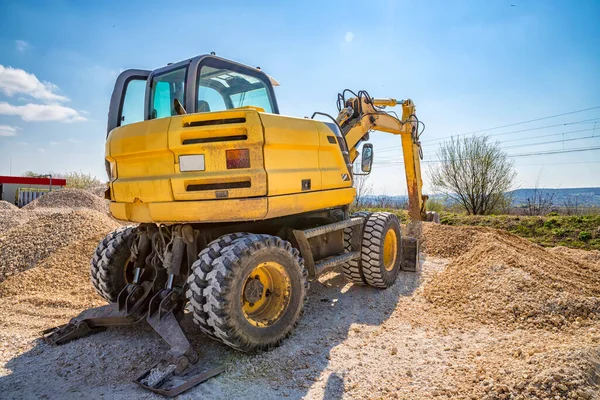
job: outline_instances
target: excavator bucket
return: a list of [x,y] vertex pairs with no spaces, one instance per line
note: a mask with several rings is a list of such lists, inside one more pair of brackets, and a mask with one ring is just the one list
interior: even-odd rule
[[414,272],[418,269],[420,265],[419,252],[419,243],[417,238],[407,237],[403,237],[401,241],[402,253],[401,251],[402,257],[401,266],[402,270]]

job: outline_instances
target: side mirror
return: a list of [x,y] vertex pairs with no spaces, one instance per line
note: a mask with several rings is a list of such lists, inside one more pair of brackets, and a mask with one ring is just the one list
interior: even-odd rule
[[367,143],[363,145],[362,150],[361,171],[367,174],[371,172],[372,165],[373,161],[373,146],[371,143]]

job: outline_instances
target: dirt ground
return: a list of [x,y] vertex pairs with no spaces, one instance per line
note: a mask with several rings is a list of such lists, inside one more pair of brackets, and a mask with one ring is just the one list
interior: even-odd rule
[[[569,249],[546,250],[514,236],[490,229],[454,228],[427,224],[423,229],[423,263],[417,273],[401,272],[396,285],[385,291],[348,284],[338,272],[329,273],[312,283],[304,316],[294,334],[278,349],[257,355],[242,354],[199,333],[187,313],[182,325],[206,366],[226,365],[227,371],[184,394],[179,398],[256,399],[286,398],[329,399],[447,398],[466,399],[600,399],[600,312],[598,306],[600,266],[597,254]],[[131,381],[160,358],[168,346],[147,326],[113,329],[54,348],[38,339],[41,330],[67,321],[82,310],[104,304],[89,284],[89,259],[98,241],[116,225],[106,216],[95,212],[96,223],[42,258],[27,258],[28,266],[18,266],[0,285],[0,396],[7,399],[36,398],[148,398],[161,398],[138,387]],[[0,246],[14,246],[15,251],[25,251],[0,231]],[[74,220],[93,215],[76,209]],[[28,225],[36,218],[34,210],[28,212]]]

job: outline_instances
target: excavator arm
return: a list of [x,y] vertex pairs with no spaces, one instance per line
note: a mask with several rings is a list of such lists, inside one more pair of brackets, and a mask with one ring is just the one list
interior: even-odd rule
[[[365,91],[359,91],[357,95],[351,92],[355,96],[348,99],[344,98],[345,91],[337,97],[339,113],[336,119],[345,137],[349,151],[350,159],[353,163],[358,155],[358,146],[363,141],[368,140],[369,132],[373,130],[385,132],[401,136],[402,147],[408,193],[409,207],[409,215],[412,221],[426,220],[426,205],[427,196],[422,195],[422,180],[420,163],[422,155],[421,146],[419,140],[419,121],[415,114],[416,110],[413,102],[409,99],[400,101],[390,98],[383,99],[370,97]],[[397,106],[402,105],[402,117],[400,118],[385,111],[385,107]]]

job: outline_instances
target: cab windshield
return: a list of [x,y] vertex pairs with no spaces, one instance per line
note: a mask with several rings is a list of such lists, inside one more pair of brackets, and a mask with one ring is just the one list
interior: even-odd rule
[[259,78],[226,69],[215,68],[210,66],[203,66],[200,70],[198,80],[198,97],[197,112],[221,111],[229,109],[247,106],[254,106],[262,108],[265,112],[272,113],[273,109],[272,103],[267,85]]

